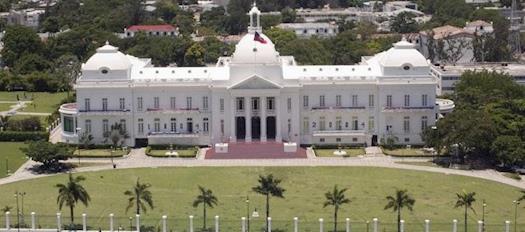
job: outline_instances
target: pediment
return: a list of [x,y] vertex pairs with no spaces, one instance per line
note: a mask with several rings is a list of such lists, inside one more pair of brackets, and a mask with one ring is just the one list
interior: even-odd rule
[[278,89],[282,88],[280,85],[260,76],[254,75],[239,82],[230,87],[230,89]]

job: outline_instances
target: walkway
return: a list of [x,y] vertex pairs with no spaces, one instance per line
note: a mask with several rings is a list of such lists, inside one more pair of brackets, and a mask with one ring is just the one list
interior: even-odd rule
[[[127,157],[113,159],[118,169],[127,168],[156,167],[223,167],[246,166],[250,167],[261,166],[283,167],[284,166],[307,166],[311,167],[320,166],[336,166],[359,167],[374,167],[397,168],[401,169],[425,171],[448,174],[453,174],[480,178],[498,182],[525,189],[525,180],[517,181],[507,177],[496,171],[492,170],[459,170],[436,167],[419,166],[395,163],[401,161],[422,161],[422,159],[412,158],[394,158],[387,156],[359,157],[339,158],[341,157],[327,158],[289,159],[211,159],[211,160],[176,158],[157,158],[146,156],[143,149],[133,149]],[[32,161],[28,161],[11,176],[6,178],[0,179],[0,185],[18,181],[43,177],[50,175],[35,175],[27,169],[36,164]],[[84,172],[106,170],[113,168],[108,159],[89,159],[83,158],[81,162],[97,163],[101,163],[101,165],[78,168],[74,172]],[[72,159],[68,162],[78,162],[78,159]]]

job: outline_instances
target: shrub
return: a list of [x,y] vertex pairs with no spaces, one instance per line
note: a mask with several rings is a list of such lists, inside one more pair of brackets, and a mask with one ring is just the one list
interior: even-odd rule
[[3,131],[1,132],[0,133],[0,141],[32,141],[43,140],[47,140],[49,136],[49,133],[41,131]]
[[7,124],[7,129],[11,131],[38,131],[42,130],[42,126],[39,118],[35,116],[31,116],[33,117],[23,118],[18,118],[12,117],[8,119]]

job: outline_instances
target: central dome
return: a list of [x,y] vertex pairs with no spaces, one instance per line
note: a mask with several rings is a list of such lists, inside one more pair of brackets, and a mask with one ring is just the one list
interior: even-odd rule
[[232,63],[241,64],[275,64],[279,63],[279,53],[275,50],[275,46],[269,38],[265,35],[261,33],[258,33],[260,38],[267,42],[265,43],[255,40],[255,32],[251,32],[243,36],[243,37],[236,46],[235,52],[233,54],[232,59]]

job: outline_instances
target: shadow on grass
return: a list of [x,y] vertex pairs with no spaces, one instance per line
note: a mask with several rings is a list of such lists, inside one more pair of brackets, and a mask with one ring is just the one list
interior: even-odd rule
[[72,170],[75,166],[74,164],[66,163],[55,163],[57,164],[49,165],[41,165],[43,164],[31,166],[28,170],[33,174],[48,174],[65,173]]

